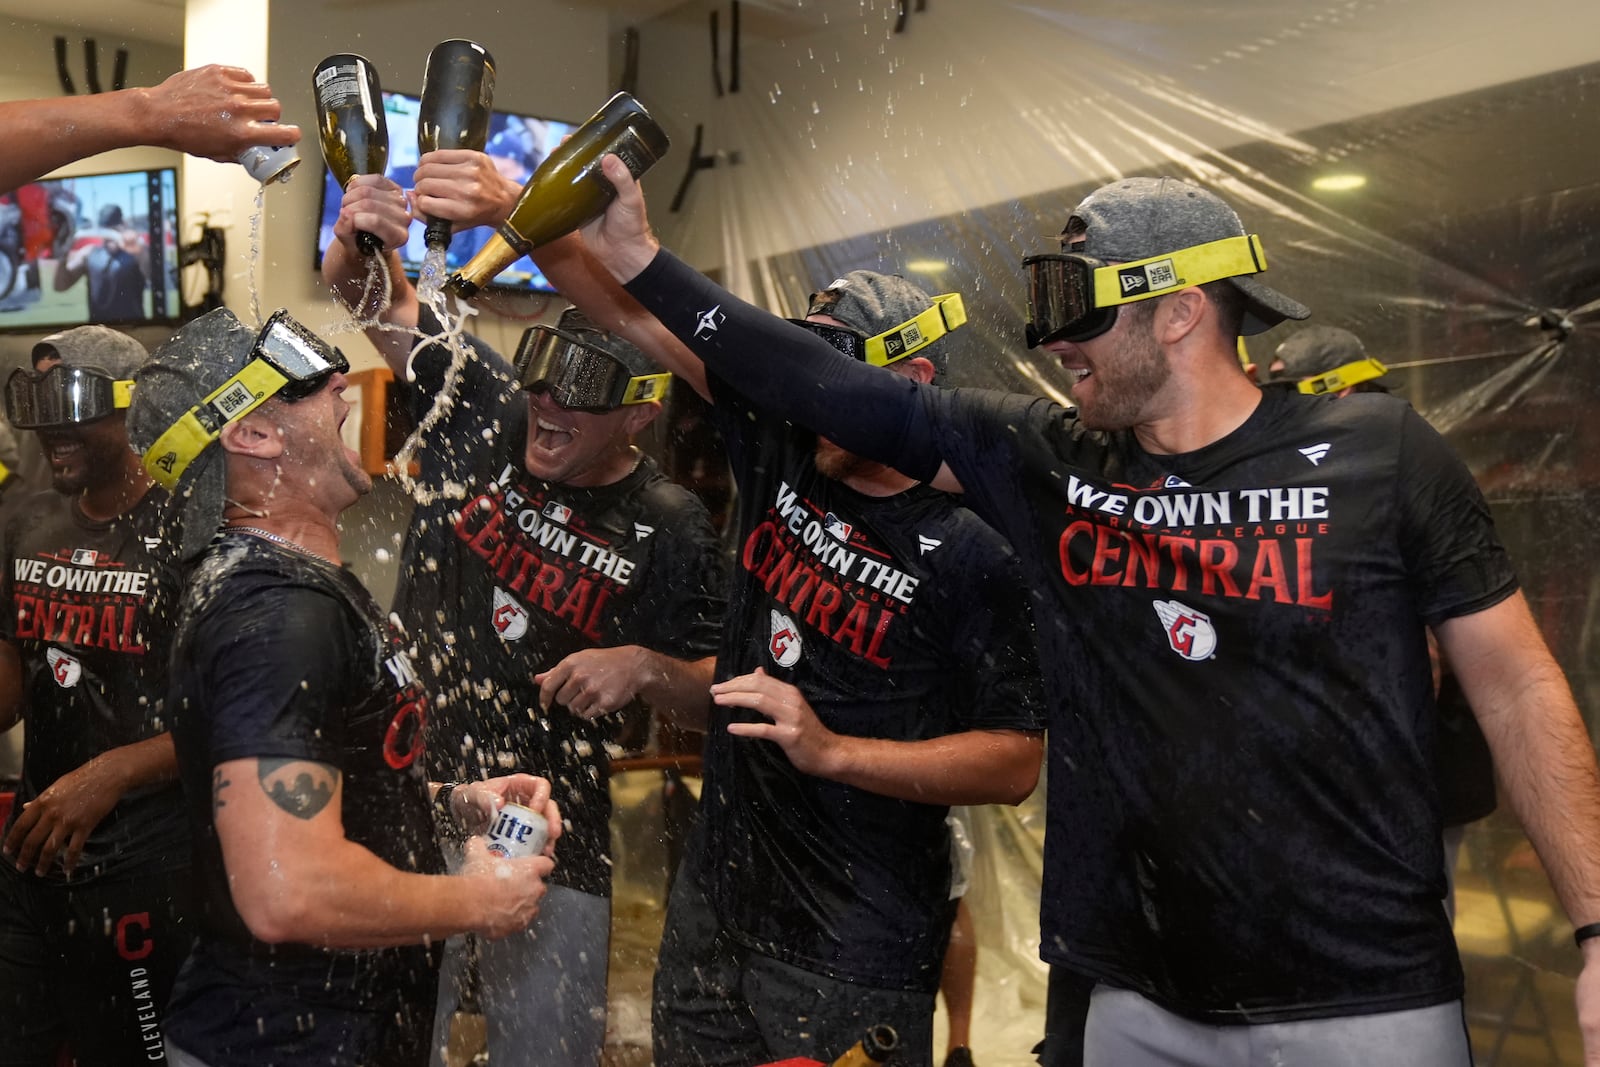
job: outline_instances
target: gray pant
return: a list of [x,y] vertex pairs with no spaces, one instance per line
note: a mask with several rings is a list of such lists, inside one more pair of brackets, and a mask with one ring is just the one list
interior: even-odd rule
[[1455,1001],[1422,1009],[1281,1023],[1229,1026],[1206,1025],[1170,1013],[1137,993],[1101,985],[1092,994],[1085,1034],[1085,1067],[1468,1067],[1472,1063],[1461,1001]]
[[[539,914],[529,929],[499,940],[478,939],[480,984],[479,1003],[486,1022],[490,1062],[497,1067],[597,1067],[603,1050],[606,1024],[606,993],[609,956],[610,900],[552,884],[540,905]],[[459,1002],[458,983],[465,969],[467,952],[463,937],[448,940],[441,970],[434,1030],[434,1066],[443,1067],[450,1020]]]

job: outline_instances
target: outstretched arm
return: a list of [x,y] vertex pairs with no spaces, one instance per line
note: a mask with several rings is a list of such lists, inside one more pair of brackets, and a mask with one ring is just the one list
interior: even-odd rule
[[[1488,741],[1497,771],[1512,804],[1537,850],[1570,920],[1578,926],[1600,922],[1600,781],[1593,745],[1568,685],[1539,632],[1520,592],[1483,611],[1447,620],[1435,628],[1442,651],[1453,666]],[[1600,1065],[1600,937],[1583,942],[1584,966],[1576,987],[1578,1014],[1588,1065]]]
[[534,676],[540,688],[541,707],[547,709],[554,702],[583,718],[592,719],[618,711],[638,698],[679,728],[703,732],[706,726],[716,656],[682,660],[638,645],[583,649],[564,658],[549,670]]
[[957,492],[960,484],[943,463],[920,389],[933,388],[841,356],[820,337],[735,297],[663,250],[649,229],[642,192],[622,161],[607,155],[602,167],[619,194],[603,215],[583,229],[583,239],[597,261],[715,374],[759,407],[781,414],[857,454],[889,464],[912,478]]
[[268,87],[242,68],[211,65],[178,72],[154,88],[136,88],[90,95],[0,103],[0,130],[4,130],[8,149],[0,158],[0,193],[11,190],[65,164],[106,150],[141,145],[169,148],[222,161],[231,161],[251,145],[293,145],[301,138],[298,126],[276,123],[282,109]]

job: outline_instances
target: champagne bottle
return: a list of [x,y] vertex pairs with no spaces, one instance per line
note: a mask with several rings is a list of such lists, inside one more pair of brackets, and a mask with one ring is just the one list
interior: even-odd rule
[[669,143],[665,134],[642,106],[627,93],[618,93],[543,161],[526,184],[510,215],[481,250],[446,282],[446,288],[459,298],[470,299],[510,264],[533,249],[575,230],[604,211],[616,192],[599,167],[606,153],[619,156],[636,179],[665,154]]
[[[388,152],[388,135],[382,95],[376,70],[365,58],[354,54],[336,54],[326,58],[315,68],[313,79],[317,105],[321,150],[330,172],[342,190],[357,174],[382,174],[386,167]],[[373,233],[357,232],[357,246],[364,255],[370,255],[382,249],[382,241]]]
[[880,1024],[869,1028],[862,1040],[858,1042],[832,1063],[831,1067],[874,1067],[885,1062],[898,1047],[898,1036],[894,1028],[885,1024]]
[[[439,149],[467,149],[481,152],[486,145],[491,115],[495,74],[493,57],[480,45],[466,40],[449,40],[436,45],[427,58],[419,111],[417,136],[420,155]],[[428,218],[425,229],[425,240],[428,248],[443,249],[449,245],[452,224],[447,220]]]

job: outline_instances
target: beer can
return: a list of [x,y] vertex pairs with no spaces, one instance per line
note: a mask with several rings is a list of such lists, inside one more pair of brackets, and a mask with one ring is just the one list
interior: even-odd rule
[[503,857],[514,858],[537,855],[543,850],[548,834],[548,826],[544,815],[520,804],[507,802],[493,817],[486,835],[488,841],[487,848],[489,852]]
[[300,161],[296,147],[290,146],[255,146],[248,148],[236,159],[256,181],[263,185],[288,180]]

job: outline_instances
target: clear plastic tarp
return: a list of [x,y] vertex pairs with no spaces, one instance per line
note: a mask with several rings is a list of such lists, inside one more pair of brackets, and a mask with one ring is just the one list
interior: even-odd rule
[[[1204,183],[1232,203],[1268,250],[1271,284],[1312,306],[1317,322],[1351,329],[1390,370],[1385,381],[1429,419],[1465,457],[1488,496],[1535,613],[1591,724],[1600,708],[1600,603],[1594,528],[1600,494],[1599,170],[1595,145],[1600,87],[1600,12],[1591,4],[1362,0],[1209,4],[1097,0],[746,0],[737,17],[727,3],[687,3],[642,24],[639,95],[672,133],[675,149],[646,181],[653,223],[666,244],[743,295],[784,314],[801,314],[807,294],[849,268],[904,272],[932,292],[961,291],[970,315],[949,380],[1067,397],[1065,373],[1022,343],[1021,256],[1051,249],[1072,205],[1089,190],[1120,175],[1171,174]],[[1467,965],[1469,1021],[1480,1063],[1578,1062],[1571,992],[1579,956],[1530,847],[1503,809],[1469,828],[1461,855],[1457,935]],[[1009,813],[983,823],[993,893],[983,892],[979,1019],[978,1062],[1023,1064],[1042,1026],[1042,996],[1027,886],[1037,893],[1037,859],[1017,845],[1018,821]],[[1265,364],[1289,327],[1248,339],[1248,357]],[[703,159],[675,213],[668,207],[688,168],[697,124]]]

